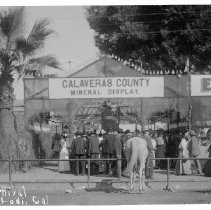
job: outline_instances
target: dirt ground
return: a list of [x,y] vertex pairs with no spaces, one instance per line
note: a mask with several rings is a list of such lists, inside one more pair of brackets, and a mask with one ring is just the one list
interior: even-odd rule
[[[109,192],[99,191],[94,191],[88,192],[83,190],[79,190],[72,193],[74,194],[53,192],[48,193],[35,191],[29,191],[22,205],[83,205],[126,205],[149,204],[206,204],[211,203],[211,191],[207,192],[199,191],[189,191],[169,192],[162,190],[152,190],[148,191],[143,194],[129,194],[125,191],[113,191]],[[4,201],[8,200],[12,199],[7,197]],[[2,205],[10,205],[9,203],[5,203]]]
[[[124,183],[103,184],[105,180],[115,180],[117,179],[101,176],[91,176],[91,181],[97,181],[100,183],[96,184],[92,183],[90,186],[90,190],[87,190],[87,176],[76,176],[72,174],[60,174],[56,168],[34,168],[26,173],[20,174],[13,174],[12,179],[14,181],[66,181],[67,183],[39,184],[14,184],[16,189],[22,189],[21,194],[16,193],[6,194],[2,187],[7,187],[7,185],[2,183],[0,185],[0,205],[124,205],[147,204],[206,204],[211,203],[211,177],[199,176],[194,175],[192,176],[175,176],[172,170],[170,174],[170,188],[172,192],[164,190],[166,186],[166,172],[157,170],[154,175],[154,179],[149,182],[149,187],[146,188],[146,192],[142,194],[137,193],[133,194],[128,194],[128,185]],[[8,181],[8,174],[0,175],[0,182]],[[68,182],[74,182],[75,181],[84,181],[85,183],[74,184],[72,189],[68,183]],[[65,193],[66,189],[71,189],[73,193]],[[137,184],[135,189],[138,189]],[[24,187],[25,197],[23,192]]]
[[83,191],[79,191],[72,194],[67,194],[63,193],[63,194],[52,193],[48,194],[49,200],[49,205],[125,205],[146,204],[206,204],[211,203],[211,191],[207,192],[199,191],[187,191],[173,192],[169,192],[162,190],[152,190],[148,191],[143,194],[129,194],[125,191],[120,191],[115,191],[108,192],[100,191],[93,191],[89,192]]

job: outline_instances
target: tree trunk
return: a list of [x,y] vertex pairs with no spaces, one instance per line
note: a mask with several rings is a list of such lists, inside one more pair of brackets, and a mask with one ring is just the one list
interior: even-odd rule
[[[0,82],[0,159],[18,159],[22,157],[21,152],[19,147],[18,140],[17,128],[15,124],[15,117],[13,113],[13,93],[12,82],[10,81],[3,81],[1,77]],[[0,172],[8,170],[8,163],[3,163],[1,162]],[[19,168],[20,163],[16,162],[15,161],[12,165],[14,170],[18,170]]]

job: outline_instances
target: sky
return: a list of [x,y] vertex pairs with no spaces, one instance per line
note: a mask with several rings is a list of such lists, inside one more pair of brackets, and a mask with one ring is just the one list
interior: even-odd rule
[[[41,18],[45,17],[49,18],[51,22],[50,26],[55,32],[46,42],[44,48],[40,51],[38,55],[52,54],[56,56],[60,62],[63,68],[63,72],[54,71],[51,73],[57,73],[61,76],[69,75],[84,65],[91,62],[97,58],[99,54],[99,50],[95,47],[94,38],[94,31],[90,29],[89,25],[85,17],[86,8],[83,0],[72,0],[70,6],[59,6],[60,5],[66,5],[70,4],[68,0],[47,0],[48,4],[41,0],[37,0],[27,1],[21,0],[17,1],[12,0],[0,1],[1,6],[4,1],[4,4],[9,5],[31,5],[33,6],[25,6],[25,34],[29,32],[35,20]],[[16,99],[23,99],[23,80],[16,80],[14,83],[14,87]],[[114,4],[121,5],[124,1],[110,0],[104,0],[103,3],[109,5]],[[167,0],[157,1],[157,0],[152,2],[155,4],[174,4],[174,1]],[[187,1],[187,0],[184,1],[178,0],[177,4],[190,4],[199,3],[192,0]],[[124,2],[124,6],[125,5],[135,4],[139,4],[141,2],[132,0],[128,0]],[[88,5],[99,5],[100,3],[96,1],[87,0],[86,3]],[[207,4],[210,0],[201,0],[200,3],[203,4]],[[73,62],[70,70],[70,65],[67,63],[70,59]],[[141,4],[149,4],[149,1],[143,0]],[[35,6],[34,5],[46,5],[56,5],[58,6]],[[7,8],[0,6],[0,10]],[[82,6],[73,6],[74,5],[80,5]]]
[[[63,76],[68,75],[72,73],[84,65],[96,59],[98,54],[98,50],[95,46],[94,39],[94,31],[90,29],[89,25],[85,17],[86,8],[83,6],[58,6],[54,7],[46,6],[47,7],[41,6],[43,7],[25,7],[25,13],[24,34],[27,35],[31,29],[34,22],[37,19],[48,17],[51,23],[50,23],[49,27],[55,31],[55,33],[49,37],[45,44],[44,48],[38,52],[38,56],[42,55],[51,54],[55,55],[60,62],[63,69],[62,73],[61,71],[56,70],[50,71],[53,73],[58,73],[59,76]],[[16,80],[14,83],[14,87],[16,99],[23,99],[23,80]],[[70,67],[68,62],[69,60],[73,62]],[[48,68],[45,72],[49,70]]]

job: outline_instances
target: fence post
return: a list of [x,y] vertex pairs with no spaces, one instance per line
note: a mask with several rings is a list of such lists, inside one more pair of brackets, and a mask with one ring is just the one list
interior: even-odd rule
[[12,170],[11,159],[11,155],[9,158],[9,182],[10,186],[12,182]]
[[167,182],[166,189],[167,191],[171,191],[169,183],[170,179],[169,175],[170,173],[170,158],[167,158]]
[[88,173],[87,177],[88,189],[90,189],[90,159],[88,159]]

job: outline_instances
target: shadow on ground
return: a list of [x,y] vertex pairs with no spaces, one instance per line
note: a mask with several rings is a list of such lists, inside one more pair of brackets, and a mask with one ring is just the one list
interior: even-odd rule
[[112,181],[110,180],[103,180],[102,182],[98,183],[96,183],[96,187],[94,188],[86,189],[87,192],[95,192],[99,191],[107,193],[128,193],[128,189],[124,188],[117,188],[112,186]]
[[[154,172],[161,174],[167,174],[167,170],[165,169],[161,170],[155,170]],[[175,172],[176,171],[169,171],[169,174],[173,174],[174,176]]]
[[211,194],[211,189],[206,189],[208,190],[194,190],[193,192],[199,193],[210,194]]

